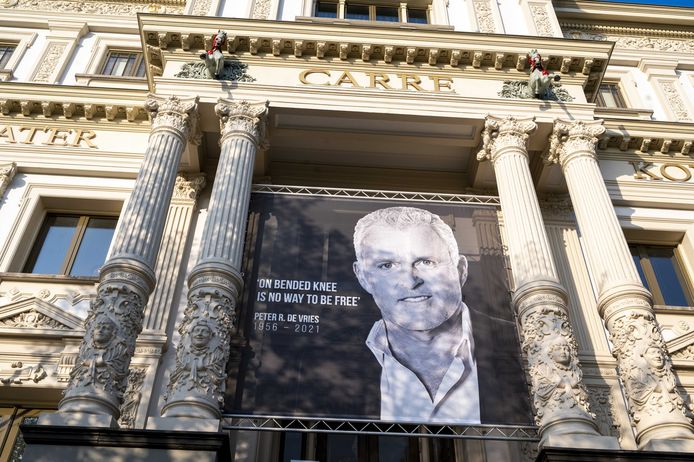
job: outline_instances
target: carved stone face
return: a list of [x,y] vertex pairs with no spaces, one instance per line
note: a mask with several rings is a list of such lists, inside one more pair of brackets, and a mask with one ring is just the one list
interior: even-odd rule
[[211,330],[208,326],[203,324],[199,324],[194,326],[191,332],[191,341],[192,345],[196,348],[202,348],[206,346],[209,342],[211,338],[212,334]]
[[115,330],[115,325],[109,320],[105,319],[101,319],[97,321],[97,322],[93,332],[93,338],[95,346],[100,347],[105,347],[111,340],[114,336]]
[[643,356],[650,366],[655,367],[653,368],[659,369],[663,368],[665,364],[663,356],[661,352],[658,348],[654,347],[650,347],[644,352]]
[[570,348],[567,342],[563,341],[559,341],[550,347],[550,358],[558,364],[565,366],[569,366],[571,359],[571,353]]

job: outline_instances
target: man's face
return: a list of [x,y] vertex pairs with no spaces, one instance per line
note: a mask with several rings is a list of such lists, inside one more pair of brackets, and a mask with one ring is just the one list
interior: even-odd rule
[[[395,229],[388,226],[377,225],[368,229],[362,244],[362,260],[355,262],[354,270],[361,284],[373,297],[381,312],[384,319],[406,329],[419,331],[432,329],[439,326],[456,312],[462,299],[460,273],[452,260],[445,242],[430,225],[418,225],[402,229]],[[465,265],[465,260],[461,257],[461,263]]]

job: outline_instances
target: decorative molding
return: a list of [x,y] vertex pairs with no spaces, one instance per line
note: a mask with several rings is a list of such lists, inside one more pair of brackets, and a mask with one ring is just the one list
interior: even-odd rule
[[[690,53],[694,52],[694,39],[657,37],[657,35],[665,35],[669,32],[650,29],[612,28],[596,26],[584,26],[585,30],[578,30],[581,25],[571,24],[562,24],[565,30],[567,26],[572,28],[564,32],[564,37],[574,39],[601,41],[610,41],[615,42],[615,48],[638,50],[647,50],[678,53]],[[648,34],[653,36],[616,35],[615,32],[626,34]],[[601,30],[606,30],[611,33],[597,32]]]
[[47,377],[47,373],[43,367],[39,364],[32,366],[28,366],[24,367],[22,361],[17,361],[12,363],[9,369],[0,369],[0,382],[4,385],[20,385],[27,381],[31,381],[37,383]]
[[8,164],[0,164],[0,199],[2,198],[9,185],[13,179],[17,171],[16,163],[13,162]]
[[[497,93],[500,97],[504,98],[535,99],[534,95],[530,94],[529,88],[527,80],[523,81],[504,80],[502,89]],[[563,88],[561,84],[553,82],[548,88],[544,100],[568,102],[572,102],[575,98],[569,94],[567,90]]]
[[[180,14],[183,12],[183,5],[173,5],[162,6],[154,3],[118,2],[85,1],[71,0],[5,0],[0,3],[0,8],[25,10],[89,14],[112,15],[134,15],[137,13],[157,13]],[[178,2],[165,2],[168,3],[180,3]]]
[[46,49],[37,67],[32,79],[35,82],[39,82],[52,83],[51,77],[67,47],[67,43],[61,42],[53,42],[48,44]]
[[16,301],[4,306],[0,307],[0,328],[54,329],[61,330],[80,330],[82,325],[82,320],[77,317],[46,301],[36,297],[32,297]]
[[118,423],[120,428],[126,428],[130,429],[134,428],[137,416],[137,412],[142,398],[141,392],[144,382],[146,376],[147,368],[137,367],[131,367],[125,392],[123,398],[123,402],[120,408],[120,416]]
[[39,328],[57,329],[68,330],[69,328],[63,324],[33,309],[20,313],[10,318],[0,319],[0,327],[21,328],[30,328],[34,329]]
[[[230,60],[225,60],[224,67],[217,80],[227,80],[241,82],[254,82],[256,79],[247,73],[247,64],[241,62],[235,59]],[[173,76],[179,78],[202,79],[212,79],[209,75],[205,62],[199,61],[197,62],[189,62],[184,64],[179,72]]]

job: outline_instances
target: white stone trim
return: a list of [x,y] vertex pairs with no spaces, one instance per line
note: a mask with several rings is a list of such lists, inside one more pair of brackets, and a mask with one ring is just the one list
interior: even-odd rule
[[16,47],[13,53],[3,71],[10,71],[0,74],[0,81],[8,81],[12,79],[14,73],[28,48],[32,46],[38,35],[36,32],[29,32],[23,29],[2,29],[0,32],[0,42],[9,43],[13,43]]

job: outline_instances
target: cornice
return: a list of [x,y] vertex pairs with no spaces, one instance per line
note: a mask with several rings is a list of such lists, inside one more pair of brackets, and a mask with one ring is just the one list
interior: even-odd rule
[[34,83],[16,82],[4,83],[0,89],[0,113],[5,116],[11,115],[16,116],[31,117],[42,116],[53,120],[82,118],[87,120],[102,119],[110,121],[121,120],[140,123],[147,121],[148,117],[144,108],[144,101],[147,94],[147,90],[119,90],[95,87],[56,85],[38,85]]
[[679,30],[675,30],[671,28],[653,28],[609,25],[605,24],[598,24],[590,22],[560,21],[560,24],[563,30],[568,29],[573,29],[595,31],[603,32],[608,34],[631,35],[642,35],[677,38],[694,38],[694,31]]
[[694,23],[694,8],[665,6],[659,5],[644,5],[624,3],[605,2],[593,0],[554,0],[553,5],[559,21],[564,21],[568,18],[586,20],[605,21],[615,24],[638,24],[640,28],[644,25],[664,24],[670,27],[679,26],[691,30]]
[[151,91],[155,91],[154,78],[162,75],[164,64],[176,56],[210,48],[207,43],[215,30],[222,29],[228,32],[226,52],[241,59],[245,56],[262,56],[270,61],[274,56],[283,61],[297,59],[309,65],[311,59],[333,61],[395,64],[399,68],[430,66],[434,69],[484,70],[488,75],[503,74],[507,79],[514,76],[526,79],[527,54],[530,49],[541,50],[549,70],[580,80],[590,98],[601,80],[614,45],[610,42],[540,37],[470,33],[402,27],[360,27],[347,24],[251,20],[184,16],[138,14]]
[[598,144],[599,151],[618,151],[635,154],[640,157],[646,154],[674,156],[679,154],[691,158],[694,154],[694,123],[669,122],[617,119],[605,120],[606,132],[601,138]]

